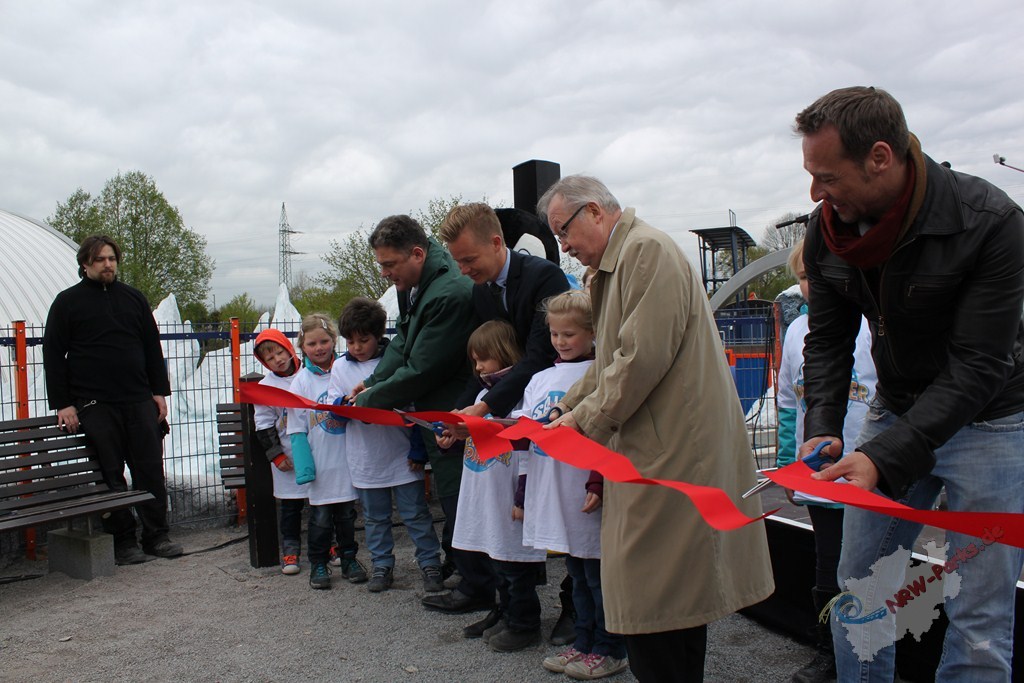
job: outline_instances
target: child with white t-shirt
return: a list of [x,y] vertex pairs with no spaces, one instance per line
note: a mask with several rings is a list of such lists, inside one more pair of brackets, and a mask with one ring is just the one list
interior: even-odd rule
[[[281,572],[288,575],[298,574],[300,570],[299,560],[301,547],[301,514],[307,497],[306,486],[297,483],[291,456],[291,445],[286,432],[287,412],[285,408],[256,404],[254,408],[254,419],[257,439],[271,462],[274,494],[279,506],[279,527],[282,539]],[[301,367],[300,361],[291,343],[279,329],[269,328],[259,333],[254,343],[254,355],[269,372],[258,384],[290,391],[292,382]]]
[[[623,636],[609,633],[605,628],[600,572],[600,538],[601,516],[592,514],[601,506],[603,482],[599,475],[552,459],[534,444],[531,448],[525,494],[523,544],[566,554],[566,567],[573,580],[576,639],[569,649],[543,659],[543,666],[550,671],[563,672],[572,678],[591,679],[614,675],[628,667]],[[544,419],[593,363],[594,328],[590,295],[584,291],[572,290],[548,299],[545,307],[552,345],[558,354],[555,366],[535,374],[525,389],[522,410],[512,414]]]
[[[372,592],[386,591],[392,585],[395,560],[392,530],[392,496],[402,520],[416,548],[416,559],[423,575],[424,589],[428,591],[443,591],[439,542],[425,498],[424,476],[425,449],[420,449],[424,459],[416,459],[410,449],[411,430],[350,421],[347,426],[345,451],[353,485],[362,503],[367,544],[373,562],[367,589]],[[346,341],[347,351],[332,367],[327,401],[333,404],[344,404],[352,390],[374,371],[389,341],[385,337],[387,314],[378,301],[357,296],[345,306],[338,320],[339,331]]]
[[[337,537],[342,576],[354,584],[367,581],[366,571],[356,559],[358,545],[355,540],[356,496],[345,455],[345,421],[329,411],[289,408],[287,430],[290,436],[297,481],[308,484],[307,491],[311,509],[308,525],[308,549],[311,568],[309,583],[312,589],[329,589],[331,584],[328,564],[332,529]],[[299,337],[299,345],[304,357],[303,367],[292,382],[291,392],[321,404],[326,403],[332,367],[336,357],[337,329],[332,321],[321,312],[303,317]]]
[[[522,524],[511,512],[516,505],[516,494],[520,476],[525,474],[526,451],[511,451],[486,460],[480,459],[473,438],[465,442],[462,473],[453,543],[464,561],[472,562],[482,573],[490,571],[499,594],[499,605],[483,619],[464,628],[464,636],[468,638],[482,637],[491,649],[504,652],[519,650],[539,641],[541,607],[536,587],[539,570],[546,557],[546,551],[524,546]],[[521,357],[522,352],[517,343],[514,328],[506,321],[495,320],[484,323],[470,335],[466,351],[482,386],[477,401],[496,384]],[[447,432],[436,440],[442,448],[450,448],[455,438]]]

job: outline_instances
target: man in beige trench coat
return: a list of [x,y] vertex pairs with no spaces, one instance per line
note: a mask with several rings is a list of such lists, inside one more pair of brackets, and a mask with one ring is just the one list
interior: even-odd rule
[[[599,179],[571,175],[555,183],[538,202],[538,212],[545,215],[563,250],[597,272],[591,286],[597,342],[595,364],[564,398],[565,414],[551,425],[565,425],[626,456],[644,476],[723,488],[746,515],[760,515],[758,500],[741,501],[740,494],[754,484],[754,463],[735,386],[730,376],[707,297],[688,261],[670,237],[636,218],[633,208],[623,209]],[[641,682],[702,681],[708,623],[768,597],[774,590],[764,526],[759,522],[734,531],[718,532],[706,523],[686,496],[664,487],[605,482],[602,527],[602,586],[607,630],[625,634],[631,670]]]

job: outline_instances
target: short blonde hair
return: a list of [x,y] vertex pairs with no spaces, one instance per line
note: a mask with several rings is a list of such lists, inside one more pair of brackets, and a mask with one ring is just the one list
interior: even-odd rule
[[480,243],[488,242],[495,235],[503,238],[503,233],[500,221],[492,208],[486,204],[480,202],[457,205],[450,210],[441,225],[438,234],[442,241],[447,244],[455,241],[468,229]]
[[521,359],[522,353],[517,341],[514,328],[507,322],[503,320],[493,320],[485,323],[476,328],[469,338],[467,344],[467,355],[472,359],[473,355],[482,360],[496,360],[502,368],[510,367]]
[[339,335],[337,327],[334,322],[327,314],[316,312],[307,315],[303,317],[298,337],[298,344],[301,351],[306,335],[310,332],[316,329],[321,329],[327,333],[336,344]]
[[587,331],[594,332],[592,305],[590,294],[582,290],[570,290],[547,299],[544,303],[544,311],[547,320],[553,315],[564,316],[570,316],[575,323]]
[[794,277],[798,277],[797,273],[799,270],[803,270],[803,252],[804,240],[802,239],[793,244],[787,263],[790,272]]

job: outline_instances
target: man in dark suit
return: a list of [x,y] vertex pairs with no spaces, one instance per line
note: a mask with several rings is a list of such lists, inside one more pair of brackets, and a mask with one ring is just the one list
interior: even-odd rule
[[[510,250],[506,245],[502,224],[492,208],[481,202],[453,207],[438,233],[463,274],[474,281],[472,300],[479,324],[492,320],[505,320],[511,324],[524,355],[501,381],[476,401],[481,386],[474,380],[468,385],[456,405],[459,413],[477,416],[506,416],[521,400],[526,386],[534,374],[551,366],[557,354],[552,347],[543,309],[544,300],[569,289],[568,281],[559,267],[548,260]],[[424,606],[443,611],[462,612],[467,607],[493,598],[496,582],[487,557],[481,553],[457,551],[454,556],[462,580],[451,593],[423,598]],[[496,611],[464,630],[466,637],[479,637],[483,630],[496,623],[501,616]]]

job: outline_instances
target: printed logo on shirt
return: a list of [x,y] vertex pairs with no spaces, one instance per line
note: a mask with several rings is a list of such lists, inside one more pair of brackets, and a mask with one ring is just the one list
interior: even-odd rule
[[[316,426],[328,433],[337,435],[345,433],[347,420],[339,417],[330,411],[312,410],[309,412],[310,428]],[[327,393],[325,390],[317,399],[317,403],[325,403],[327,399]]]
[[512,452],[506,452],[485,461],[481,459],[473,439],[469,438],[465,443],[464,458],[465,467],[471,471],[478,473],[483,472],[492,467],[499,462],[507,467],[511,464]]
[[[546,397],[535,405],[531,412],[531,417],[538,420],[547,417],[553,407],[566,395],[566,391],[549,391]],[[539,456],[550,457],[539,447],[535,444],[531,443],[531,451]]]
[[[849,403],[859,403],[868,404],[870,401],[870,387],[860,382],[858,371],[854,368],[852,372],[851,381],[848,399]],[[805,392],[804,385],[804,381],[803,364],[801,364],[797,377],[793,384],[792,388],[797,401],[800,403],[802,410],[806,413],[807,406],[804,397]]]

